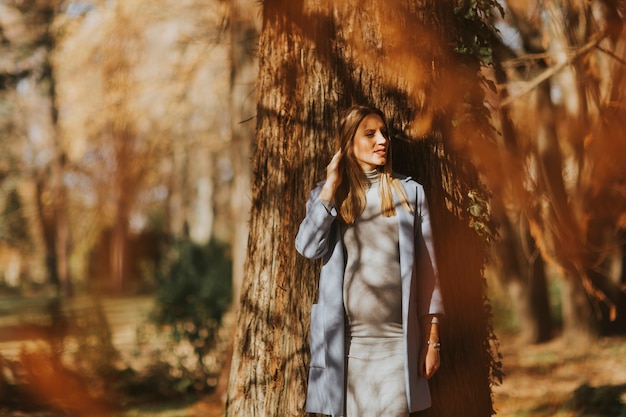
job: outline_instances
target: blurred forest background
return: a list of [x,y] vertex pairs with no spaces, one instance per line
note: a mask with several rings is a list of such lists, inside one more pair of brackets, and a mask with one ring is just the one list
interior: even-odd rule
[[[0,0],[0,385],[0,414],[77,415],[156,415],[158,411],[141,411],[145,403],[182,403],[190,415],[222,415],[232,333],[246,255],[257,98],[257,45],[261,28],[261,3],[253,0]],[[526,367],[531,368],[530,382],[553,375],[562,359],[576,364],[594,352],[603,359],[609,379],[586,380],[575,372],[565,374],[567,393],[548,403],[523,404],[519,385],[495,387],[496,405],[509,415],[534,415],[625,416],[626,364],[616,359],[626,354],[626,81],[626,3],[620,0],[500,1],[501,10],[479,16],[499,34],[473,53],[482,54],[486,109],[495,133],[490,144],[469,141],[457,145],[477,166],[492,198],[470,206],[474,218],[489,217],[475,226],[491,243],[491,260],[485,271],[494,325],[512,379]],[[544,392],[530,392],[537,401]]]

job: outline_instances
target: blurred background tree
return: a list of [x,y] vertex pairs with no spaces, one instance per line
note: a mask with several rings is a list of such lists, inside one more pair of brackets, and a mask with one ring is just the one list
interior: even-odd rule
[[530,343],[549,340],[562,330],[565,337],[574,340],[589,340],[599,335],[623,332],[626,327],[626,289],[624,257],[624,222],[626,210],[626,194],[623,186],[626,172],[617,155],[623,155],[625,150],[623,113],[624,69],[623,2],[597,1],[583,3],[574,1],[560,2],[508,1],[505,17],[497,22],[502,35],[495,48],[499,63],[494,68],[494,76],[500,87],[500,97],[493,100],[501,132],[497,151],[499,163],[488,178],[492,189],[494,213],[500,224],[501,239],[495,246],[495,274],[508,290],[522,338]]
[[[84,378],[86,403],[128,402],[128,394],[142,388],[156,396],[214,391],[229,340],[217,330],[231,305],[233,274],[233,247],[240,247],[247,237],[247,159],[252,140],[254,94],[255,30],[254,12],[242,6],[234,20],[229,2],[169,1],[0,1],[0,130],[1,209],[0,230],[0,280],[3,332],[3,368],[0,400],[18,404],[62,404],[60,408],[77,413],[76,398],[59,399],[54,387],[36,380],[38,373],[29,367],[48,365],[62,376]],[[17,345],[38,340],[52,346],[19,354]],[[127,320],[136,326],[125,331],[138,332],[135,350],[126,335],[120,343],[120,326],[127,328]],[[141,381],[143,377],[161,381],[159,385]],[[176,313],[175,305],[188,307]],[[122,355],[113,353],[123,345]]]

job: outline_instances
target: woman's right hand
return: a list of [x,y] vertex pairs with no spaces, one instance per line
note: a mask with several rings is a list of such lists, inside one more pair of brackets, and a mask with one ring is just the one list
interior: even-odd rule
[[327,174],[326,181],[323,187],[319,196],[319,199],[330,201],[334,199],[335,192],[341,183],[342,179],[339,170],[339,164],[341,160],[342,156],[341,151],[337,151],[332,158],[326,169]]

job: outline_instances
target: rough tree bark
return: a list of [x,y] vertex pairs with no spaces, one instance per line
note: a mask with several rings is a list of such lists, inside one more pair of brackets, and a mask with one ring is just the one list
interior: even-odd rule
[[489,315],[485,306],[483,272],[485,249],[476,232],[467,225],[468,192],[480,188],[474,168],[456,154],[450,139],[451,121],[440,116],[446,109],[452,111],[461,92],[442,88],[454,84],[454,59],[449,50],[450,40],[446,35],[455,24],[453,2],[407,1],[347,1],[335,6],[334,2],[266,0],[263,11],[263,28],[260,40],[256,147],[253,159],[252,207],[245,275],[241,293],[226,412],[227,416],[303,416],[308,360],[308,331],[310,306],[316,297],[319,263],[305,260],[295,252],[294,239],[309,191],[324,175],[326,166],[336,145],[333,134],[338,110],[356,102],[381,107],[389,116],[394,138],[398,138],[396,154],[398,170],[413,175],[424,184],[430,200],[442,286],[447,312],[442,332],[443,366],[432,382],[434,406],[421,416],[488,416],[493,413],[490,392],[490,377],[495,365],[491,355]]

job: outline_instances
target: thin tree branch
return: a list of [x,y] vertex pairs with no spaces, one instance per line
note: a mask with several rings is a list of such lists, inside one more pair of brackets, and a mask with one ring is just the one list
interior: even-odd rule
[[501,102],[498,107],[503,107],[508,105],[520,98],[539,86],[543,82],[555,75],[581,56],[593,49],[597,47],[599,43],[605,36],[604,34],[596,37],[581,47],[572,54],[571,54],[567,60],[547,69],[541,74],[527,83],[523,89],[518,93],[514,95],[510,95]]
[[549,58],[549,54],[545,51],[544,53],[528,54],[521,56],[517,56],[514,58],[509,59],[501,63],[503,68],[514,68],[520,66],[529,66],[531,62],[545,59]]
[[602,47],[598,45],[597,48],[600,51],[605,53],[613,58],[623,65],[626,65],[626,60],[625,60],[618,56],[613,52]]

